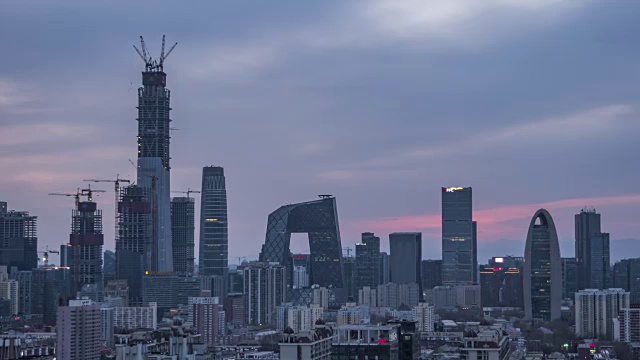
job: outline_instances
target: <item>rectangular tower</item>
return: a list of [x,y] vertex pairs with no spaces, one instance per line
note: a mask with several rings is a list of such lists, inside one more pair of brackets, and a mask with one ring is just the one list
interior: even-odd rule
[[262,262],[254,262],[244,269],[244,280],[245,308],[248,324],[270,324],[275,322],[276,307],[281,305],[285,301],[286,295],[286,280],[285,269],[283,266]]
[[608,287],[608,281],[610,270],[610,260],[609,233],[601,233],[601,221],[600,214],[596,213],[595,209],[585,208],[575,215],[575,252],[577,268],[577,274],[578,290],[587,289],[604,289]]
[[423,289],[426,290],[434,288],[436,286],[442,286],[442,260],[422,260],[421,267],[421,273],[423,285]]
[[174,273],[191,274],[194,272],[194,248],[195,218],[195,202],[193,198],[187,197],[173,197],[171,203],[171,221]]
[[418,232],[404,232],[402,233],[395,233],[389,234],[390,254],[390,264],[391,282],[399,285],[403,284],[414,283],[418,284],[419,288],[420,299],[422,299],[421,258],[422,256],[422,234]]
[[56,354],[58,358],[68,360],[100,360],[100,346],[102,334],[100,307],[89,300],[71,300],[69,306],[59,307],[57,314],[57,339]]
[[380,277],[381,273],[380,262],[381,262],[380,247],[380,238],[371,233],[367,232],[361,234],[361,242],[356,244],[355,271],[356,278],[355,285],[356,291],[366,286],[374,288],[381,283]]
[[442,187],[442,283],[445,285],[478,283],[477,272],[478,267],[477,258],[477,236],[476,224],[473,220],[472,211],[472,187]]
[[104,242],[104,236],[102,232],[102,214],[101,210],[97,209],[97,204],[92,201],[83,201],[78,203],[76,208],[72,213],[72,229],[69,242],[72,247],[72,257],[70,265],[73,281],[73,286],[76,291],[80,291],[83,285],[95,284],[100,291],[103,287],[102,258],[103,253],[102,249]]
[[199,254],[199,275],[226,275],[228,264],[227,195],[226,190],[224,171],[223,167],[211,166],[203,167],[201,194],[200,231]]
[[30,216],[28,212],[16,211],[8,211],[6,202],[0,202],[0,265],[5,265],[9,267],[17,266],[19,270],[30,270],[37,267],[38,256],[37,255],[37,244],[36,225],[37,217]]
[[155,272],[169,273],[173,271],[170,208],[170,154],[169,150],[170,142],[170,92],[166,87],[166,75],[162,69],[162,65],[153,67],[148,65],[142,74],[143,86],[138,89],[138,134],[137,138],[138,150],[137,184],[149,190],[151,195],[152,217],[152,239],[153,247],[149,267]]

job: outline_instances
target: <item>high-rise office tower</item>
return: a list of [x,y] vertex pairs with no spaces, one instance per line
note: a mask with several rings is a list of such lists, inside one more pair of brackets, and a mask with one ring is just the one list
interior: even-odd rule
[[380,262],[381,258],[380,253],[380,238],[374,235],[373,233],[366,232],[361,234],[361,242],[356,244],[355,268],[356,282],[355,287],[358,290],[366,286],[374,288],[381,283],[380,276],[381,275]]
[[15,280],[6,279],[1,281],[0,282],[0,299],[6,299],[10,300],[10,315],[17,315],[19,312],[20,299],[19,294],[19,283]]
[[228,265],[228,237],[227,198],[224,171],[222,167],[213,166],[203,167],[201,194],[200,229],[199,254],[199,275],[218,275],[223,276],[226,274]]
[[103,256],[103,274],[105,283],[111,280],[115,280],[116,270],[116,256],[114,251],[110,250],[105,250]]
[[143,49],[144,55],[145,69],[142,73],[142,86],[138,90],[138,134],[137,138],[138,152],[137,185],[149,189],[150,193],[152,216],[152,245],[149,267],[154,272],[168,273],[173,271],[170,207],[170,121],[170,92],[166,87],[166,74],[163,69],[164,53],[160,57],[160,62],[153,61],[147,56],[146,49]]
[[431,289],[437,286],[442,286],[442,260],[422,260],[421,264],[421,268],[422,286],[423,290]]
[[152,191],[136,185],[132,185],[121,189],[118,207],[118,229],[119,235],[116,240],[116,279],[126,280],[129,288],[129,305],[134,306],[142,306],[142,279],[145,271],[153,271],[151,260],[153,247],[152,240],[152,209],[150,195]]
[[102,335],[101,316],[100,307],[89,300],[70,300],[69,306],[59,307],[57,314],[57,331],[56,354],[59,359],[72,360],[100,360],[100,342]]
[[477,256],[477,233],[476,224],[473,220],[472,187],[442,187],[442,283],[445,285],[478,283],[477,272],[478,267]]
[[245,305],[247,320],[247,324],[271,324],[275,322],[276,307],[281,305],[286,300],[286,278],[285,269],[283,266],[260,262],[254,262],[244,269],[244,283]]
[[0,201],[0,265],[5,265],[9,267],[16,266],[20,270],[30,270],[37,267],[38,258],[37,251],[36,216],[30,216],[28,212],[8,210],[7,203]]
[[547,321],[560,318],[562,291],[562,274],[559,244],[555,225],[551,216],[547,210],[541,208],[534,215],[530,223],[526,241],[524,257],[523,291],[525,311],[525,315],[529,318],[538,318]]
[[562,278],[562,284],[563,288],[562,293],[562,298],[567,299],[574,300],[574,295],[577,290],[578,292],[577,281],[577,267],[576,258],[561,258]]
[[194,262],[195,258],[194,254],[195,218],[195,202],[193,198],[187,197],[173,197],[171,203],[171,219],[174,272],[192,274],[194,271]]
[[90,195],[88,201],[80,201],[72,212],[72,228],[70,236],[71,252],[71,256],[70,267],[73,280],[74,290],[79,291],[84,285],[95,284],[100,291],[103,287],[102,261],[104,238],[102,231],[102,211],[97,208],[97,204],[91,200]]
[[399,285],[402,284],[416,283],[419,287],[419,299],[422,299],[421,259],[422,255],[422,234],[418,232],[405,232],[401,233],[395,233],[389,234],[390,254],[390,262],[391,282]]
[[217,342],[219,337],[223,336],[225,332],[226,321],[225,312],[217,297],[192,297],[189,299],[190,307],[189,311],[191,312],[193,321],[193,327],[202,337],[203,342],[208,345],[213,345]]
[[575,331],[576,335],[582,338],[593,338],[613,340],[614,336],[614,319],[618,318],[620,309],[630,308],[630,297],[629,293],[622,289],[608,289],[604,290],[592,289],[578,291],[575,295],[575,321],[576,327]]
[[480,274],[481,296],[481,303],[483,307],[512,307],[523,308],[522,286],[523,282],[523,274],[519,268],[503,267],[490,264],[485,266],[481,266]]
[[609,274],[610,270],[610,260],[609,233],[601,233],[601,216],[593,209],[585,208],[575,215],[575,254],[578,272],[577,271],[578,290],[585,289],[604,289],[608,287]]

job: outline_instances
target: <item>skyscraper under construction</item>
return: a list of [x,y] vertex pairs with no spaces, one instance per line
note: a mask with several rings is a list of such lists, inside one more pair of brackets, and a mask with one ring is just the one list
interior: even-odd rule
[[90,191],[89,196],[87,201],[76,201],[76,207],[72,212],[72,230],[70,236],[71,251],[70,264],[73,285],[75,291],[79,291],[84,285],[96,285],[98,290],[102,289],[103,285],[102,262],[102,250],[104,242],[104,236],[102,230],[102,211],[97,208],[97,204],[92,201]]
[[136,50],[145,63],[145,69],[142,73],[142,80],[143,86],[138,89],[138,134],[137,139],[138,151],[137,184],[151,190],[152,222],[152,237],[153,247],[149,267],[151,271],[165,273],[173,271],[170,204],[170,154],[169,150],[170,142],[170,92],[166,87],[166,74],[163,70],[164,61],[174,48],[175,44],[165,55],[164,48],[164,37],[163,35],[162,50],[159,60],[153,60],[147,50],[144,41],[141,36],[141,50]]

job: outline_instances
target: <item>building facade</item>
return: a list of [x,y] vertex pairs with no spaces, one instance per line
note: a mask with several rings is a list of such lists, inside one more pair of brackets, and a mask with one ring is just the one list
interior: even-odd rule
[[390,254],[390,260],[391,282],[399,285],[404,284],[415,283],[419,285],[419,293],[422,294],[421,262],[422,254],[422,234],[417,232],[408,232],[404,233],[395,233],[389,234]]
[[73,280],[74,290],[79,291],[84,285],[95,285],[100,292],[103,288],[103,273],[102,262],[104,238],[102,231],[102,211],[97,208],[97,204],[92,201],[82,201],[77,203],[76,209],[72,211],[72,228],[70,236],[71,252],[72,253],[70,267]]
[[70,300],[69,305],[58,308],[57,317],[57,331],[56,354],[58,358],[68,360],[100,360],[100,349],[99,347],[102,335],[101,318],[100,308],[89,300]]
[[30,216],[28,212],[8,210],[7,202],[0,201],[0,265],[5,265],[9,268],[15,266],[20,270],[30,270],[38,266],[37,243],[37,216]]
[[427,260],[422,260],[421,265],[421,270],[422,286],[423,290],[431,289],[437,286],[442,286],[442,260],[433,260],[429,259]]
[[477,271],[478,267],[477,254],[477,231],[476,224],[473,220],[472,187],[442,187],[442,285],[448,285],[477,283]]
[[631,299],[631,303],[635,305],[640,305],[640,258],[636,258],[634,259],[625,259],[615,263],[613,269],[613,277],[614,287],[624,289],[630,293]]
[[217,343],[219,338],[225,334],[226,322],[225,312],[217,297],[193,297],[189,299],[190,305],[190,310],[192,314],[193,326],[202,337],[205,344],[212,345]]
[[610,267],[610,254],[609,233],[601,233],[601,216],[593,209],[585,208],[575,215],[575,252],[577,271],[578,290],[587,289],[604,289],[608,287]]
[[366,286],[371,287],[375,287],[381,283],[380,274],[381,276],[381,268],[380,264],[381,260],[380,249],[380,238],[369,232],[366,232],[361,234],[361,241],[356,244],[355,269],[355,288],[358,290]]
[[627,343],[640,343],[640,308],[621,308],[618,315],[620,330],[620,338],[613,340],[618,340]]
[[203,168],[201,194],[200,229],[199,254],[199,274],[204,275],[218,275],[223,276],[227,274],[228,260],[228,224],[226,182],[223,168],[216,166],[208,166]]
[[[331,287],[341,289],[346,287],[342,255],[342,249],[340,237],[336,202],[335,198],[328,195],[322,195],[320,200],[282,206],[268,216],[266,238],[260,254],[260,261],[267,262],[276,262],[284,266],[288,269],[291,268],[290,241],[292,233],[308,233],[309,247],[311,255],[310,268],[310,284],[325,287]],[[288,279],[288,283],[292,286],[292,279]]]
[[524,258],[523,289],[525,315],[529,318],[538,318],[547,321],[560,318],[560,311],[562,295],[562,279],[559,243],[554,222],[548,211],[540,208],[534,215],[530,223],[527,235]]
[[562,292],[562,298],[567,299],[574,300],[575,294],[578,290],[577,277],[578,273],[577,267],[576,258],[561,258],[562,278],[563,289]]
[[517,268],[503,267],[489,264],[485,266],[481,266],[480,274],[481,296],[481,302],[483,307],[512,307],[523,308],[524,304],[524,300],[522,295],[523,279],[521,270]]
[[261,262],[254,262],[244,269],[244,280],[245,306],[247,318],[247,323],[252,325],[261,324],[271,324],[275,322],[275,313],[276,307],[281,305],[286,300],[286,281],[285,268],[277,264],[272,264]]
[[114,327],[123,330],[146,329],[155,330],[157,326],[157,303],[151,301],[147,307],[113,307],[113,323]]
[[424,332],[430,332],[434,331],[434,306],[431,304],[422,302],[413,308],[413,318],[416,322],[416,327],[417,331]]
[[193,274],[194,270],[194,264],[195,256],[194,252],[195,242],[195,199],[188,197],[174,197],[171,201],[171,224],[173,257],[173,269],[175,273],[189,274]]
[[584,338],[596,338],[606,340],[613,340],[614,336],[614,321],[618,316],[621,309],[629,308],[630,304],[630,294],[622,289],[612,289],[603,290],[595,289],[587,289],[578,291],[575,295],[575,299],[576,335]]

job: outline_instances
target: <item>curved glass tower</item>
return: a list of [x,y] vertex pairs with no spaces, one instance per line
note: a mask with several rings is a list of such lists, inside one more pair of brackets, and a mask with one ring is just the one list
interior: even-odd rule
[[524,258],[524,277],[523,275],[525,313],[528,318],[535,318],[547,321],[560,318],[562,293],[562,275],[560,251],[556,229],[552,217],[546,209],[540,209],[534,215],[530,223],[527,235]]

